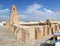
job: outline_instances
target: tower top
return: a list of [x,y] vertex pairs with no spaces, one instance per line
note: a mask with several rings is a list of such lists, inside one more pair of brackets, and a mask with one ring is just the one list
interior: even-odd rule
[[16,13],[16,7],[17,6],[13,5],[12,4],[11,11],[15,11]]
[[18,19],[18,15],[16,10],[16,6],[14,5],[12,5],[10,13],[10,19],[9,17],[10,24],[17,25],[15,26],[19,25]]

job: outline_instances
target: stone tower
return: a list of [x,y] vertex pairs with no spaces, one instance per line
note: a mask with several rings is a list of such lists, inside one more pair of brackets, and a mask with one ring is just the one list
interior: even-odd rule
[[12,5],[12,6],[9,17],[9,24],[11,24],[17,26],[19,25],[18,18],[18,16],[15,5]]

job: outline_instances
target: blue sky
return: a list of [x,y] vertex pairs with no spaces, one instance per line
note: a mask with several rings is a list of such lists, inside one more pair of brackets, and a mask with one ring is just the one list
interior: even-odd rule
[[22,21],[38,21],[48,19],[56,20],[60,20],[60,0],[0,0],[0,21],[3,20],[5,21],[8,20],[10,11],[12,5],[16,5],[17,11],[19,16],[19,20]]

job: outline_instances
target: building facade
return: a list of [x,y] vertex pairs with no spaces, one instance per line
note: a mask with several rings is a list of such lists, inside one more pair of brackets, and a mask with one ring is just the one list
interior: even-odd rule
[[8,23],[6,23],[7,27],[12,31],[14,31],[16,39],[21,42],[24,43],[29,43],[41,40],[45,38],[46,37],[47,37],[54,34],[53,33],[53,32],[57,32],[60,28],[60,22],[59,21],[51,20],[47,19],[46,21],[34,22],[20,22],[19,24],[18,16],[15,5],[13,5],[10,12],[9,19]]

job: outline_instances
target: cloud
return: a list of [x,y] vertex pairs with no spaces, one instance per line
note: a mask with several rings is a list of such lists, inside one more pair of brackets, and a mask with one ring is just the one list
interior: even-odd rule
[[[51,9],[46,8],[43,6],[39,4],[35,3],[34,4],[27,6],[27,7],[26,11],[23,11],[19,16],[19,20],[22,21],[37,21],[49,19],[54,20],[60,20],[60,12],[56,12],[51,10]],[[2,9],[4,10],[0,9],[0,14],[4,14],[8,12],[10,10],[6,8],[7,9]],[[8,19],[8,16],[4,15],[2,16],[0,16],[1,20],[3,17],[3,20],[7,20]],[[7,19],[5,19],[6,17]]]
[[[45,19],[55,19],[56,17],[55,16],[56,16],[55,14],[59,14],[49,9],[43,7],[43,6],[35,3],[27,7],[26,12],[20,16],[22,16],[22,19],[24,19],[26,21],[27,20],[27,21],[40,21],[40,20],[45,20]],[[40,9],[42,9],[41,11]],[[22,15],[24,15],[23,17]],[[24,18],[25,15],[25,18]],[[25,13],[27,13],[25,14]]]
[[26,12],[27,13],[31,13],[41,8],[42,6],[38,4],[35,4],[28,6]]
[[9,16],[3,15],[0,16],[0,21],[8,21]]
[[0,14],[3,14],[8,12],[10,10],[8,9],[0,9]]
[[0,21],[7,21],[9,17],[8,16],[9,9],[7,8],[2,9],[3,5],[0,4]]
[[[19,18],[23,20],[21,21],[37,21],[49,19],[54,20],[60,20],[60,12],[56,12],[46,8],[39,4],[34,3],[34,4],[28,6],[26,10],[27,11],[23,11],[26,12],[20,15],[23,16]],[[40,10],[41,9],[43,10]]]
[[48,13],[53,13],[53,11],[48,9],[44,8],[44,11]]

